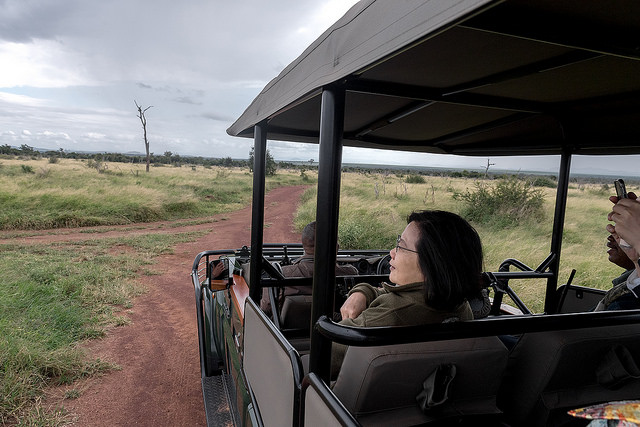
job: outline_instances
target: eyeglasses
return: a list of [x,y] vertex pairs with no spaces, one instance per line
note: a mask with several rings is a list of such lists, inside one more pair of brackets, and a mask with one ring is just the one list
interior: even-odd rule
[[396,251],[397,253],[399,249],[401,249],[405,251],[416,253],[418,253],[418,251],[406,248],[407,247],[400,246],[401,236],[402,235],[398,235],[396,245]]

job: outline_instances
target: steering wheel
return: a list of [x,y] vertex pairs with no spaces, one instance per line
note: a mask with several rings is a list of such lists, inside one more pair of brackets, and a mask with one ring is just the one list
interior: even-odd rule
[[390,265],[389,263],[391,258],[390,254],[387,254],[379,260],[379,261],[376,268],[376,274],[380,275],[385,274],[389,274],[390,272]]

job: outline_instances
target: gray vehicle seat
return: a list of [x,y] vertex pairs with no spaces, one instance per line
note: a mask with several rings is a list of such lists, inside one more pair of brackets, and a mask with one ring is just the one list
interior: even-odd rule
[[[640,364],[640,325],[619,325],[596,328],[524,334],[510,354],[508,372],[499,395],[499,404],[515,425],[535,426],[554,425],[567,417],[566,410],[603,402],[639,398],[640,394],[640,378],[632,378],[633,374],[640,375],[637,369]],[[621,377],[616,381],[611,381],[612,375]],[[630,376],[625,380],[625,370]]]
[[299,354],[276,328],[253,300],[247,298],[245,305],[243,367],[254,405],[256,406],[265,426],[297,426],[299,422],[300,395],[302,375],[302,366]]
[[313,299],[311,295],[294,295],[285,297],[281,313],[281,326],[282,330],[287,332],[295,331],[296,336],[290,336],[288,339],[294,348],[302,355],[308,353],[310,349],[311,300]]
[[[478,338],[374,347],[360,347],[350,346],[347,351],[338,377],[332,390],[363,426],[412,425],[428,423],[454,416],[458,417],[471,416],[476,419],[479,414],[501,414],[496,405],[496,397],[508,359],[508,350],[497,337]],[[421,410],[415,398],[423,391],[423,382],[439,368],[450,364],[455,365],[456,373],[448,389],[448,400],[426,413]]]
[[284,300],[281,312],[282,329],[302,329],[309,330],[311,321],[311,311],[312,295],[292,295],[284,297]]
[[336,397],[325,383],[317,377],[314,373],[311,373],[304,378],[302,386],[302,412],[302,425],[306,427],[322,426],[325,427],[330,426],[357,427],[359,424]]

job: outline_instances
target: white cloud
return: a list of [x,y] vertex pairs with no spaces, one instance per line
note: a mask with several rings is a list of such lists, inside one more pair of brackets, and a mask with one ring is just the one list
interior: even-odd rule
[[44,105],[46,103],[41,99],[39,99],[23,95],[8,93],[0,91],[0,107],[2,104],[9,105],[18,106],[39,107]]
[[20,86],[45,87],[63,87],[79,85],[96,84],[98,83],[85,75],[82,64],[84,61],[80,53],[71,51],[59,42],[51,40],[37,39],[29,43],[18,43],[8,42],[0,43],[0,63],[4,64],[2,73],[0,73],[0,87],[6,88]]
[[97,140],[101,140],[105,139],[106,135],[101,133],[91,132],[90,132],[83,135],[82,136],[89,139]]

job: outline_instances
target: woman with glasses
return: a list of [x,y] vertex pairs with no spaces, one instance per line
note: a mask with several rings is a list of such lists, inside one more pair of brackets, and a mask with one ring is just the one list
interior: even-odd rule
[[409,215],[408,224],[390,253],[391,258],[389,279],[392,283],[379,288],[366,284],[358,284],[352,289],[346,302],[341,308],[342,324],[353,326],[394,326],[441,322],[448,319],[469,320],[473,318],[467,299],[477,296],[481,288],[482,260],[482,249],[480,239],[474,228],[465,220],[453,213],[442,211],[416,211]]
[[[477,232],[466,220],[455,214],[443,211],[416,211],[409,215],[406,228],[398,238],[395,248],[390,250],[390,283],[379,288],[363,283],[354,286],[340,310],[342,316],[341,325],[366,327],[383,326],[404,326],[474,319],[468,300],[479,296],[481,291],[483,262],[481,242]],[[346,346],[334,345],[333,366],[340,366]]]

